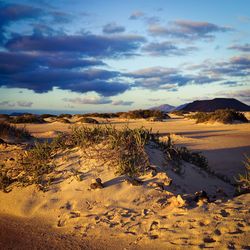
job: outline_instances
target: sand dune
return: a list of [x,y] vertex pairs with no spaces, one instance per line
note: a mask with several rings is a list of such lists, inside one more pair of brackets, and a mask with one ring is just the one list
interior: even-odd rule
[[[146,149],[152,170],[140,176],[141,185],[132,185],[125,176],[116,176],[114,167],[97,157],[85,157],[79,148],[68,149],[60,153],[55,159],[56,171],[52,172],[53,182],[46,192],[39,191],[35,185],[24,187],[14,187],[10,193],[0,193],[0,221],[1,225],[0,236],[1,248],[31,249],[35,247],[43,249],[53,248],[58,249],[181,249],[189,248],[242,249],[249,249],[250,227],[249,205],[250,199],[250,194],[234,197],[235,187],[229,183],[189,163],[185,163],[182,167],[180,173],[176,173],[165,160],[162,151],[149,144]],[[133,128],[142,125],[160,132],[162,141],[169,132],[176,144],[203,151],[208,157],[210,168],[223,174],[230,178],[243,169],[241,161],[244,153],[249,153],[249,125],[240,124],[234,125],[197,125],[192,121],[178,118],[164,122],[130,121],[129,126]],[[41,138],[51,138],[62,132],[69,131],[69,124],[52,123],[26,126],[34,136]],[[11,157],[16,158],[23,149],[23,145],[9,145],[1,148],[1,160],[12,166],[13,162],[6,160]],[[203,189],[208,195],[209,199],[197,199],[194,193]],[[91,185],[97,178],[101,178],[102,188],[93,189]],[[126,123],[116,119],[110,119],[119,128]]]

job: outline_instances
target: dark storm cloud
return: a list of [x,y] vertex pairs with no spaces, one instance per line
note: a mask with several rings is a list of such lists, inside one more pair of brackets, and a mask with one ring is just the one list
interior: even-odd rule
[[236,50],[243,52],[250,52],[250,44],[246,43],[248,44],[240,45],[234,45],[229,47],[229,49]]
[[1,79],[0,86],[11,88],[23,88],[32,90],[37,93],[45,93],[51,90],[55,87],[60,89],[69,90],[75,92],[84,93],[94,91],[99,94],[105,96],[110,96],[119,94],[124,92],[131,87],[130,86],[119,81],[119,72],[96,69],[90,69],[83,71],[57,70],[46,70],[43,69],[39,70],[7,75],[0,74]]
[[194,40],[197,39],[209,39],[214,38],[214,33],[232,31],[233,29],[229,27],[225,27],[219,26],[215,24],[206,22],[198,22],[187,20],[176,20],[178,21],[171,22],[169,26],[166,27],[161,25],[155,24],[157,25],[150,25],[148,29],[149,33],[154,36],[164,36],[181,38]]
[[153,56],[179,56],[188,55],[189,53],[194,51],[198,49],[196,47],[192,47],[180,48],[176,46],[172,43],[167,41],[164,42],[156,43],[150,43],[146,45],[141,49]]
[[0,3],[0,43],[3,43],[6,38],[6,27],[12,23],[20,20],[31,19],[37,18],[36,17],[44,14],[42,10],[38,8],[33,7],[26,5],[18,4],[14,4]]
[[27,51],[60,52],[78,52],[85,56],[106,57],[119,57],[129,55],[133,53],[145,42],[145,38],[141,36],[137,35],[121,35],[111,36],[87,34],[81,35],[72,35],[50,36],[19,36],[9,40],[5,45],[7,49],[15,51]]
[[44,14],[44,13],[40,8],[36,8],[31,6],[20,4],[14,4],[0,3],[0,17],[1,15],[0,22],[0,27],[6,26],[10,24],[12,22],[25,19],[33,18],[33,19],[40,15]]
[[35,54],[28,53],[8,52],[0,52],[0,70],[1,74],[14,74],[24,72],[32,71],[36,69],[43,68],[55,69],[59,68],[64,69],[69,69],[87,67],[101,65],[106,65],[102,61],[90,59],[81,59],[76,54],[71,55],[63,53],[58,55],[44,54],[37,53]]
[[103,33],[109,34],[120,33],[125,31],[125,27],[123,26],[118,25],[114,22],[110,23],[109,23],[103,26]]

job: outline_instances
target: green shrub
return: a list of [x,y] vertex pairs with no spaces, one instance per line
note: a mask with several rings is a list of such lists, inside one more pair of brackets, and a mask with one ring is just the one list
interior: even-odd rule
[[70,122],[68,119],[60,117],[57,117],[55,120],[55,121],[63,123],[65,123],[69,124]]
[[208,170],[208,162],[205,156],[204,156],[199,152],[194,152],[189,150],[185,147],[177,147],[173,142],[170,136],[168,136],[168,140],[165,142],[159,140],[159,136],[158,135],[154,135],[153,140],[161,150],[165,153],[166,159],[172,163],[174,167],[173,170],[176,172],[180,174],[181,173],[183,161],[188,162],[201,168],[205,170]]
[[171,118],[165,112],[157,110],[132,110],[134,111],[124,112],[119,115],[123,118],[136,119],[146,119],[151,117],[155,117],[157,119],[166,119]]
[[196,119],[196,123],[200,123],[212,121],[210,122],[222,122],[220,123],[228,124],[238,121],[242,122],[247,123],[248,121],[244,114],[230,109],[225,109],[223,110],[217,110],[213,112],[207,113],[203,112],[199,112],[193,115],[189,116],[189,118],[194,119]]
[[173,111],[170,113],[178,116],[185,116],[183,115],[188,113],[189,112],[180,110],[176,110],[174,111]]
[[99,122],[95,119],[88,117],[84,117],[80,119],[79,122],[84,123],[99,124]]
[[115,113],[87,113],[85,114],[80,114],[76,116],[83,117],[93,117],[104,118],[108,119],[106,118],[114,118],[119,116]]
[[42,119],[54,117],[58,117],[56,115],[48,114],[43,114],[39,116],[42,118]]
[[[96,151],[97,153],[100,152],[100,157],[106,161],[108,161],[113,165],[117,166],[117,173],[122,174],[131,175],[137,175],[141,173],[145,170],[148,165],[148,158],[144,147],[148,142],[150,135],[149,131],[143,128],[137,129],[130,129],[126,127],[120,130],[117,129],[111,126],[101,126],[89,127],[84,126],[80,127],[73,127],[72,132],[67,141],[71,141],[72,145],[81,147],[83,149],[83,153],[89,149]],[[97,146],[100,145],[100,148]]]
[[68,119],[72,118],[72,115],[70,114],[61,114],[57,117],[62,118],[68,118]]
[[236,179],[238,188],[238,192],[239,194],[244,193],[249,193],[250,191],[250,157],[246,156],[245,165],[245,169],[246,169],[244,174],[239,174],[238,178]]
[[36,115],[29,114],[25,115],[27,114],[19,116],[11,117],[9,120],[10,123],[16,123],[14,124],[23,123],[45,123],[45,121],[40,117]]
[[28,139],[32,137],[31,135],[25,127],[21,128],[18,128],[14,125],[12,125],[8,123],[1,121],[0,122],[0,138],[13,138],[24,139]]
[[6,114],[0,114],[0,119],[8,120],[10,116]]

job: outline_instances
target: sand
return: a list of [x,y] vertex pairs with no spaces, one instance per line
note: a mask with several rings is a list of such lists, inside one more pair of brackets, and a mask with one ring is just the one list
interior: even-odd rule
[[[0,210],[0,249],[54,249],[186,249],[212,248],[219,249],[250,249],[250,218],[249,214],[250,194],[234,197],[234,186],[195,166],[187,163],[183,165],[181,174],[175,173],[172,168],[168,166],[161,151],[151,145],[147,147],[151,167],[156,170],[157,174],[147,173],[139,178],[143,185],[136,186],[129,184],[124,176],[115,176],[113,167],[103,162],[99,159],[82,157],[82,152],[77,148],[64,151],[56,158],[55,163],[58,170],[52,174],[57,181],[52,184],[47,192],[40,191],[33,185],[24,188],[15,186],[10,193],[0,192],[1,205]],[[249,124],[220,125],[195,124],[194,121],[183,118],[176,118],[165,122],[150,122],[142,120],[128,121],[131,128],[143,126],[160,132],[163,140],[169,132],[177,145],[184,145],[191,149],[202,151],[208,158],[210,168],[225,175],[233,181],[233,175],[243,171],[243,153],[250,154],[250,134]],[[35,136],[39,138],[51,138],[62,132],[68,131],[70,125],[56,122],[45,124],[30,124],[25,127]],[[1,148],[1,160],[18,155],[22,149],[22,145],[9,145],[5,148]],[[203,201],[193,202],[194,192],[205,189],[212,202]],[[100,177],[105,188],[94,190],[90,188],[92,180]],[[118,127],[124,126],[127,120],[110,119],[109,122]],[[77,170],[81,177],[75,175],[72,169]],[[173,181],[170,186],[167,181],[170,177]]]

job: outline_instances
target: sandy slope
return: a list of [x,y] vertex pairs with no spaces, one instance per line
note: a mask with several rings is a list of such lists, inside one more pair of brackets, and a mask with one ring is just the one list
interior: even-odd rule
[[[243,195],[233,199],[234,187],[190,164],[185,164],[182,169],[181,175],[174,172],[164,159],[161,151],[150,145],[147,149],[151,166],[158,171],[156,175],[148,172],[140,178],[144,183],[138,186],[134,186],[126,182],[124,176],[115,176],[113,167],[95,158],[91,160],[83,156],[82,151],[76,148],[61,153],[55,160],[57,168],[52,174],[55,180],[46,192],[38,191],[34,185],[24,188],[16,187],[9,193],[0,192],[1,205],[0,210],[0,247],[4,249],[13,248],[31,248],[49,249],[52,245],[57,249],[167,249],[203,248],[207,247],[219,249],[250,249],[250,218],[249,214],[250,195]],[[231,176],[233,172],[241,169],[240,162],[242,158],[241,151],[232,150],[232,148],[244,148],[249,152],[249,125],[240,124],[236,125],[197,125],[192,121],[181,119],[176,119],[165,122],[159,122],[131,121],[129,125],[135,127],[142,125],[146,127],[153,127],[154,131],[159,130],[163,137],[168,132],[178,134],[173,136],[176,143],[187,145],[194,149],[205,149],[205,153],[209,155],[210,166]],[[60,131],[67,131],[69,124],[52,123],[40,125],[28,125],[27,128],[36,136],[41,138],[52,137]],[[20,146],[11,145],[5,148],[1,148],[1,160],[18,155],[23,148]],[[203,201],[193,202],[193,193],[200,190],[205,190],[213,202],[209,203]],[[105,188],[94,190],[90,189],[91,181],[96,178],[101,178]],[[237,163],[234,167],[220,155],[222,149]],[[113,120],[117,127],[125,124],[119,120]],[[77,170],[80,175],[80,179],[76,177],[71,169]],[[169,187],[166,181],[170,178],[174,181]],[[219,162],[223,162],[223,166],[219,166]]]
[[[190,120],[183,118],[176,117],[173,119],[168,120],[165,122],[151,122],[143,120],[109,119],[108,123],[116,126],[121,127],[127,124],[132,128],[143,126],[150,129],[151,127],[154,132],[158,132],[163,136],[169,133],[179,135],[174,137],[176,143],[180,145],[188,146],[188,148],[195,150],[202,151],[207,158],[208,158],[210,167],[217,172],[228,176],[233,181],[235,176],[240,172],[244,172],[244,154],[250,154],[250,123],[246,124],[235,124],[231,125],[215,124],[195,124],[195,120]],[[25,126],[31,131],[34,136],[42,138],[52,138],[60,131],[68,131],[73,124],[66,124],[55,122],[54,123],[42,124],[29,124]],[[98,119],[105,124],[108,122],[104,119]]]

